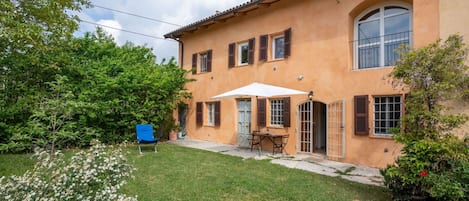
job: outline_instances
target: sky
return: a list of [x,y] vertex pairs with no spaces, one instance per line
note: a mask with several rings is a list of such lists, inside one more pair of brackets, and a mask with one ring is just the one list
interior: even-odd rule
[[[223,11],[248,1],[249,0],[91,0],[91,3],[97,6],[92,8],[84,8],[78,15],[82,21],[79,30],[74,35],[80,37],[86,32],[94,32],[97,25],[91,24],[94,23],[116,28],[140,33],[160,38],[164,38],[163,35],[181,27],[173,25],[174,24],[184,26],[209,16],[213,15],[217,11]],[[178,58],[178,43],[172,39],[158,39],[130,33],[109,28],[102,27],[105,31],[113,36],[117,44],[121,45],[128,41],[134,44],[152,48],[154,53],[157,57],[159,63],[164,58],[168,59],[172,57]],[[167,24],[125,14],[110,10],[109,9],[116,10],[134,14],[171,23]],[[110,8],[106,9],[100,7]],[[92,22],[87,23],[83,21]]]

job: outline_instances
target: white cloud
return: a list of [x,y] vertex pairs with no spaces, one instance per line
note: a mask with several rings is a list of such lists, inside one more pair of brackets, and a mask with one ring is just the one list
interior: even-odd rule
[[[92,4],[123,11],[143,16],[181,25],[186,25],[214,14],[216,10],[223,11],[247,1],[247,0],[173,0],[142,0],[138,1],[124,0],[117,0],[110,4],[108,0],[92,0]],[[85,9],[78,15],[81,19],[121,29],[163,38],[163,35],[176,29],[179,27],[124,14],[95,7],[96,8]],[[164,58],[177,57],[177,52],[178,44],[174,40],[166,39],[168,40],[157,39],[110,29],[102,28],[113,35],[118,44],[124,44],[127,40],[137,45],[145,45],[152,48],[156,56],[160,59]],[[94,31],[96,26],[82,22],[80,28],[80,32]]]

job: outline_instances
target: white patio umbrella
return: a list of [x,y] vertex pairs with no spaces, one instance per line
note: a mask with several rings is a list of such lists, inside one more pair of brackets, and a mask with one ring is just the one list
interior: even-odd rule
[[303,94],[307,94],[307,92],[292,89],[281,87],[270,85],[255,82],[254,83],[235,89],[215,96],[211,97],[213,99],[217,99],[233,97],[245,96],[268,97],[281,96],[292,95]]

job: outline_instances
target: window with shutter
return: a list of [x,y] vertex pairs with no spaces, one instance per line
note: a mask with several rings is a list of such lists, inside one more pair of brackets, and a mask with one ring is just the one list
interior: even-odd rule
[[197,72],[197,53],[194,53],[192,56],[192,74],[196,74]]
[[196,125],[198,126],[202,126],[203,124],[203,103],[201,102],[197,102],[196,105]]
[[290,56],[291,54],[291,28],[289,28],[284,31],[284,58],[286,58]]
[[265,127],[266,125],[266,99],[257,99],[257,118],[258,126]]
[[214,125],[216,126],[220,126],[221,121],[220,116],[220,110],[221,105],[220,101],[216,101],[218,102],[214,102],[215,109],[214,116],[215,120],[214,118]]
[[267,61],[267,53],[268,47],[267,49],[268,43],[268,35],[261,35],[259,39],[260,43],[259,41],[259,61]]
[[283,99],[283,126],[286,127],[290,127],[290,97],[287,97]]
[[354,99],[354,104],[355,134],[358,135],[367,135],[369,134],[368,111],[368,98],[367,94],[362,96],[355,96]]
[[254,62],[254,54],[255,42],[255,38],[251,38],[250,40],[249,38],[248,45],[248,64],[253,64]]
[[235,66],[235,43],[231,43],[230,45],[229,43],[228,52],[228,67],[231,68]]
[[211,72],[212,66],[212,50],[208,50],[207,53],[207,72]]

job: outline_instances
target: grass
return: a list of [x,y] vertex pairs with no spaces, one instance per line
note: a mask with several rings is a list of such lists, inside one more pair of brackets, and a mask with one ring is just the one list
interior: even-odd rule
[[[385,188],[361,184],[338,178],[314,174],[306,171],[288,168],[271,163],[267,160],[256,160],[250,159],[244,160],[240,158],[206,151],[183,147],[165,143],[160,143],[158,153],[151,152],[152,146],[145,147],[143,155],[137,154],[136,147],[132,146],[127,148],[129,152],[128,159],[137,169],[134,173],[135,178],[129,180],[128,184],[121,190],[128,195],[138,195],[138,200],[280,200],[387,200],[391,200],[390,195]],[[33,166],[33,160],[26,155],[0,155],[0,175],[20,174]],[[22,167],[17,169],[19,163]]]

